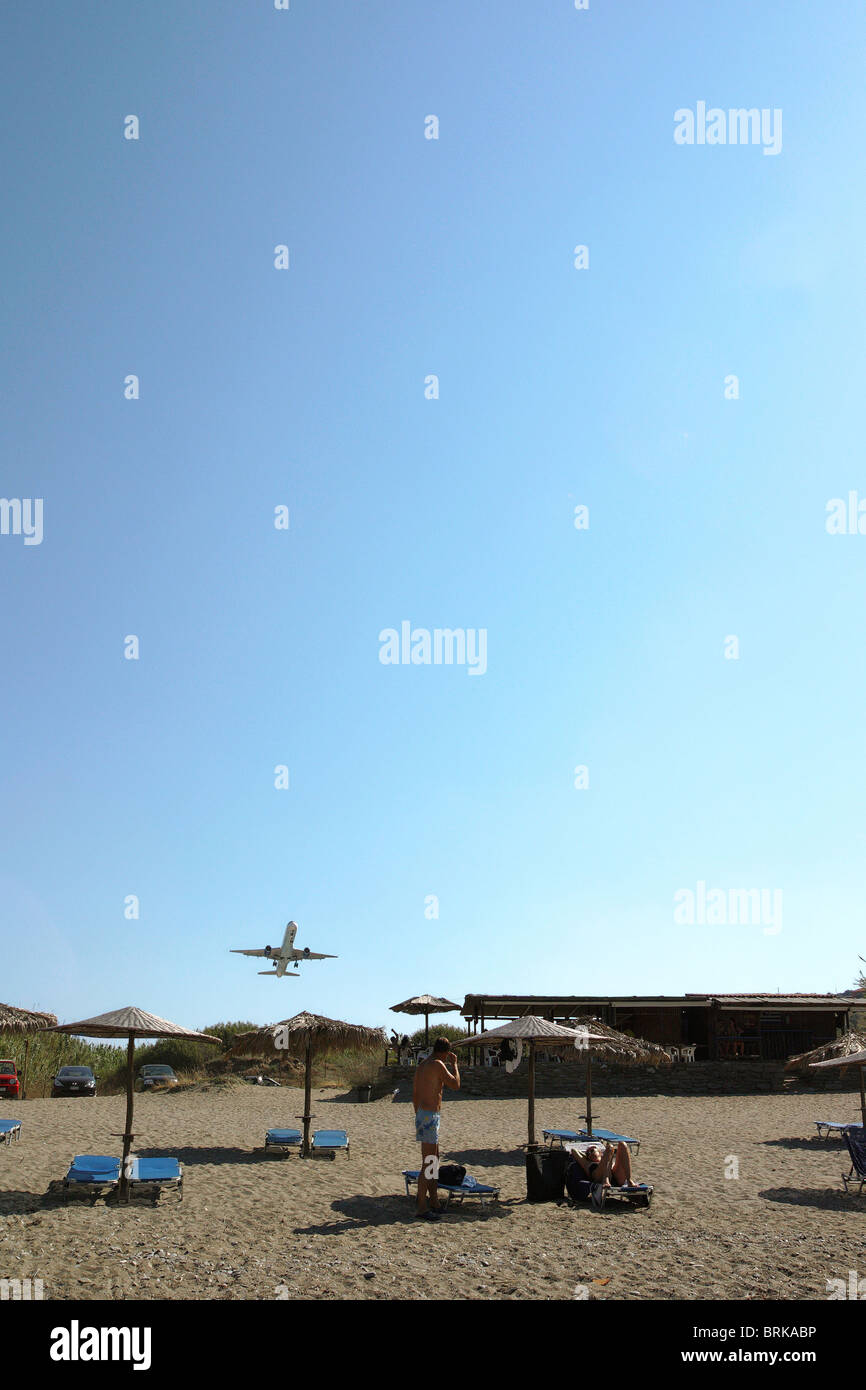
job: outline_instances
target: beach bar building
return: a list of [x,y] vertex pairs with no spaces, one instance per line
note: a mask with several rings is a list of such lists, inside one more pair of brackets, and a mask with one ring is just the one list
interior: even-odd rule
[[696,1061],[753,1060],[778,1061],[829,1043],[848,1030],[851,999],[845,996],[822,994],[687,994],[683,996],[528,996],[483,994],[466,994],[462,1012],[470,1033],[485,1031],[493,1022],[532,1014],[567,1027],[570,1019],[580,1016],[596,1018],[618,1030],[664,1046],[694,1047]]

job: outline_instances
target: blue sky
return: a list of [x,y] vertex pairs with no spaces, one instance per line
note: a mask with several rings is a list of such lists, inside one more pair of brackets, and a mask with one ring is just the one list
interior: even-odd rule
[[[3,741],[0,846],[1,997],[72,1018],[132,1003],[196,1027],[225,1018],[280,1019],[302,1008],[390,1027],[389,1005],[414,992],[660,993],[848,988],[863,948],[866,537],[826,533],[826,502],[866,488],[863,452],[864,191],[853,154],[864,144],[863,10],[852,3],[705,6],[557,0],[422,4],[184,0],[167,7],[96,3],[6,11],[2,28],[4,498],[44,498],[43,543],[0,534]],[[698,105],[781,110],[783,147],[676,145],[674,112]],[[407,619],[415,627],[487,630],[487,667],[381,664],[379,633]],[[674,893],[697,886],[783,892],[783,925],[675,923]],[[300,983],[265,978],[228,948],[277,942],[290,916],[300,923],[298,942],[340,957],[303,968]],[[127,115],[139,116],[140,139],[123,138]],[[140,377],[140,399],[124,399],[127,375]],[[289,530],[274,529],[276,506],[290,508]],[[577,244],[589,246],[589,269],[574,269]],[[289,270],[273,267],[278,244],[289,246]],[[589,507],[589,529],[574,529],[576,505]],[[139,660],[123,657],[128,634],[139,637]],[[289,767],[289,789],[274,788],[276,765]]]

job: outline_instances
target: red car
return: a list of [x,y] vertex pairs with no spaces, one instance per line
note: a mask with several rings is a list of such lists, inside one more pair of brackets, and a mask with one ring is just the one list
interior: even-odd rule
[[20,1085],[16,1065],[11,1060],[0,1060],[0,1095],[15,1099],[19,1099]]

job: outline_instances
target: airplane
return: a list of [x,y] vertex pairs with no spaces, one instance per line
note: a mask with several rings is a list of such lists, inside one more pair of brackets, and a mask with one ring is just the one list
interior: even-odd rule
[[[274,975],[281,978],[285,976],[289,963],[293,963],[296,971],[301,960],[314,960],[338,957],[337,956],[313,952],[308,948],[296,949],[293,944],[299,925],[291,920],[286,928],[282,944],[279,948],[267,945],[264,949],[232,949],[231,953],[243,954],[248,956],[261,957],[274,961],[276,969],[260,971],[259,975]],[[296,974],[288,978],[300,978]]]

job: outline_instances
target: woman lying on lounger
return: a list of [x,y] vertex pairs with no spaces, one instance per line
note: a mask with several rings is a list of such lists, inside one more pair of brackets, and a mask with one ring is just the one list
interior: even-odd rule
[[626,1143],[619,1142],[615,1148],[606,1141],[604,1145],[594,1144],[582,1152],[575,1150],[574,1157],[587,1178],[591,1183],[600,1183],[605,1187],[630,1185],[632,1181],[630,1149]]

